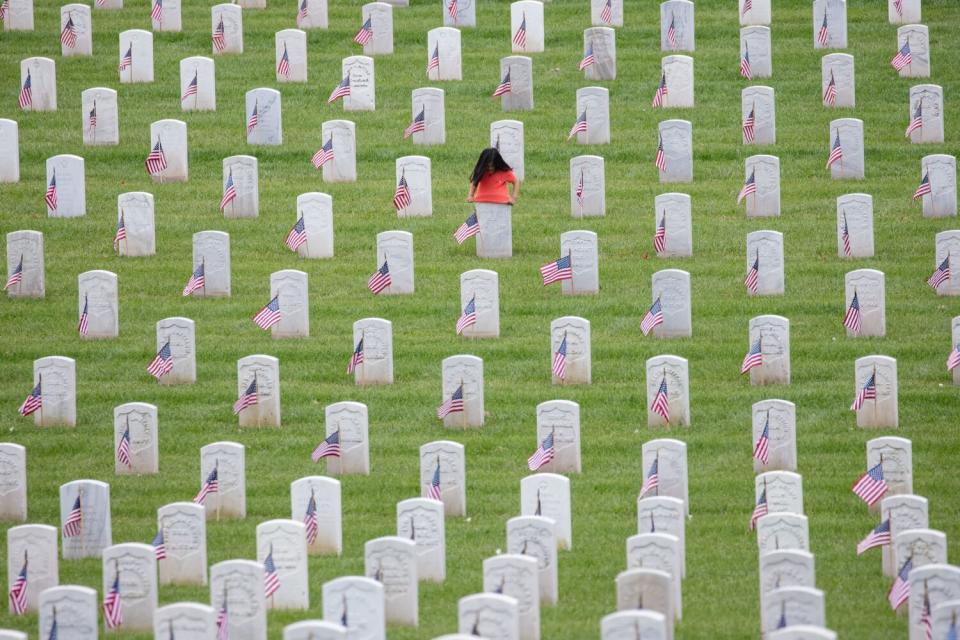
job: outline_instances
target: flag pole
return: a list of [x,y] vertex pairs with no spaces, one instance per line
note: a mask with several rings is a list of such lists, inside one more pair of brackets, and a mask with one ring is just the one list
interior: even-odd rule
[[[463,407],[461,425],[462,429],[466,430],[467,426],[467,405],[466,398],[462,397]],[[464,381],[461,376],[460,382],[460,386],[461,396],[465,396],[463,389]]]
[[220,479],[218,470],[219,462],[219,458],[215,458],[215,471],[217,471],[217,480],[218,484],[217,493],[216,521],[220,521],[221,503],[221,492],[219,486]]
[[569,281],[570,285],[570,291],[571,295],[576,295],[575,288],[574,284],[575,280],[573,271],[572,252],[572,247],[568,249],[568,258],[570,263],[571,273],[571,277]]
[[[92,142],[95,146],[96,142],[96,129],[95,125],[90,127],[91,131]],[[95,113],[96,111],[96,101],[94,98],[93,105],[93,109]],[[89,113],[88,115],[88,120],[89,118]]]
[[659,447],[656,451],[655,463],[657,466],[658,480],[656,489],[656,493],[655,495],[659,497],[659,460],[660,450]]
[[[199,83],[197,83],[197,87],[195,89],[193,97],[194,97],[194,110],[198,110],[199,88]],[[195,79],[199,78],[198,77],[198,65],[195,65]]]
[[[361,368],[361,372],[359,376],[361,382],[363,382],[365,378],[365,366],[366,368],[365,356],[363,360],[359,365]],[[363,348],[361,352],[365,351],[365,344],[364,340],[365,330],[361,328],[361,343],[363,344]]]
[[23,261],[24,255],[21,251],[19,264],[21,269],[20,279],[17,283],[17,292],[18,294],[22,293],[23,271]]
[[201,265],[204,275],[204,279],[203,284],[201,288],[203,293],[203,297],[206,297],[206,284],[205,261],[205,255],[201,255]]
[[[664,383],[666,380],[666,367],[667,366],[663,365],[662,372],[662,377]],[[668,409],[669,407],[669,399],[668,395],[665,399],[667,403]],[[666,425],[669,427],[670,423],[669,419],[666,419]],[[669,415],[669,410],[668,413]],[[659,474],[659,469],[658,472]]]
[[80,543],[81,553],[86,554],[86,547],[85,538],[83,535],[84,522],[83,513],[83,506],[85,502],[83,499],[83,490],[81,486],[78,490],[78,498],[80,502]]
[[43,396],[42,375],[41,371],[38,375],[38,384],[41,389],[41,399],[40,406],[37,411],[40,413],[40,422],[39,426],[44,426],[43,421]]
[[[235,216],[235,202],[237,198],[236,195],[230,200],[231,214]],[[232,181],[232,167],[230,167],[228,176],[231,183]],[[236,194],[236,184],[233,185]]]
[[[126,415],[126,433],[129,439],[129,431],[130,427],[129,420],[129,412]],[[129,454],[127,455],[128,460],[127,464],[128,468],[132,469],[132,465]],[[132,442],[130,448],[132,454]]]
[[259,387],[257,383],[257,372],[255,369],[254,373],[254,377],[255,395],[257,411],[257,422],[256,426],[261,428],[262,424],[262,415],[261,406],[259,402]]

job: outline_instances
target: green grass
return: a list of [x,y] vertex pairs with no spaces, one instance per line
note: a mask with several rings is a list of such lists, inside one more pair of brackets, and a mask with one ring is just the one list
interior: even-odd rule
[[[659,77],[658,24],[653,3],[627,3],[627,26],[617,31],[618,80],[599,84],[610,88],[612,145],[586,148],[562,141],[576,116],[573,93],[588,84],[576,70],[589,3],[559,0],[546,5],[546,52],[534,55],[536,111],[504,115],[488,96],[499,80],[498,59],[510,53],[506,2],[480,2],[477,30],[463,30],[464,82],[425,83],[426,31],[442,22],[438,1],[395,10],[395,55],[376,58],[377,111],[348,114],[325,103],[359,24],[360,1],[330,3],[330,30],[308,32],[310,83],[278,86],[274,79],[274,32],[294,25],[294,1],[244,13],[244,55],[216,58],[217,113],[180,113],[178,60],[210,53],[209,6],[185,3],[182,34],[155,34],[155,83],[119,86],[116,77],[119,31],[149,26],[147,1],[138,0],[120,12],[94,11],[94,58],[60,58],[58,4],[36,2],[36,32],[0,35],[0,75],[7,114],[20,122],[21,183],[0,186],[0,231],[40,229],[46,244],[47,299],[0,302],[3,438],[28,447],[30,522],[58,523],[58,485],[82,477],[111,482],[114,542],[151,540],[158,506],[195,494],[201,445],[231,439],[247,446],[247,520],[208,526],[208,562],[255,557],[255,524],[288,515],[290,481],[318,471],[308,454],[321,437],[324,405],[345,399],[369,405],[371,476],[343,478],[343,556],[310,558],[311,611],[270,613],[270,637],[295,620],[318,616],[322,582],[363,571],[363,542],[394,532],[395,502],[419,494],[417,449],[425,442],[448,437],[466,445],[469,518],[447,520],[448,581],[421,585],[419,629],[390,628],[391,639],[430,638],[456,629],[456,600],[482,588],[481,561],[505,545],[505,520],[519,512],[519,483],[534,445],[535,404],[557,397],[581,403],[584,473],[572,477],[574,551],[560,553],[560,606],[542,610],[543,638],[596,638],[601,617],[615,608],[614,576],[625,568],[625,539],[635,532],[641,443],[664,434],[645,427],[644,360],[665,352],[689,358],[692,426],[668,433],[689,443],[691,518],[687,526],[687,575],[679,639],[758,635],[757,551],[746,525],[753,506],[750,405],[775,396],[797,403],[799,462],[819,587],[827,593],[827,623],[845,638],[902,637],[907,622],[890,614],[877,552],[858,560],[853,547],[877,522],[848,488],[864,467],[866,440],[879,434],[858,429],[850,410],[854,358],[876,353],[898,358],[901,428],[895,433],[913,440],[914,491],[930,499],[930,526],[958,539],[957,392],[943,368],[957,303],[927,289],[935,232],[957,227],[956,220],[924,219],[910,200],[923,154],[956,152],[955,143],[914,147],[904,140],[910,80],[898,78],[887,62],[896,51],[895,27],[887,23],[885,3],[850,0],[848,52],[856,56],[857,108],[833,111],[820,106],[820,57],[812,47],[810,5],[802,1],[777,2],[773,12],[774,75],[778,144],[756,149],[740,145],[737,13],[733,1],[697,0],[696,109],[656,112],[648,106]],[[487,140],[490,121],[516,116],[526,128],[526,181],[514,217],[514,259],[479,261],[470,244],[458,248],[450,236],[470,210],[463,201],[472,164]],[[78,360],[78,428],[39,430],[14,413],[30,386],[33,359],[58,353]],[[484,358],[487,425],[466,433],[444,431],[432,414],[440,399],[440,360],[460,352]],[[237,359],[255,352],[275,355],[281,362],[283,428],[240,431],[232,413]],[[159,406],[161,473],[155,477],[113,476],[112,408],[130,400]],[[767,312],[790,318],[793,380],[789,387],[755,388],[737,373],[750,318]],[[571,299],[540,285],[536,267],[557,256],[560,232],[581,227],[599,233],[602,293]],[[273,341],[248,319],[267,299],[270,272],[291,267],[309,272],[312,336],[303,340]],[[638,322],[650,300],[650,274],[670,266],[692,273],[694,338],[664,342],[640,336]],[[143,371],[154,352],[154,322],[174,314],[193,318],[197,325],[198,384],[161,388]],[[393,321],[396,384],[377,388],[356,388],[343,371],[351,350],[351,322],[371,315]],[[475,342],[455,338],[460,273],[479,266],[500,273],[502,338]],[[117,340],[84,342],[76,336],[77,273],[104,268],[119,274],[121,335]],[[592,321],[593,386],[558,389],[550,385],[549,321],[571,313]],[[844,272],[865,266],[886,272],[887,338],[850,340],[842,328]],[[209,228],[231,234],[233,296],[227,300],[182,299],[179,293],[191,270],[191,235]],[[337,258],[323,261],[300,260],[281,245],[296,216],[295,195],[316,189],[333,195]],[[417,294],[377,299],[363,285],[375,266],[375,233],[393,228],[415,233]],[[944,86],[948,132],[960,121],[955,97],[960,86],[955,38],[960,8],[950,0],[925,0],[924,23],[930,26],[933,82]],[[786,296],[748,299],[742,287],[745,235],[764,227],[785,233]],[[141,190],[156,195],[157,254],[149,259],[117,258],[111,250],[118,193]],[[171,117],[188,122],[191,178],[187,184],[154,185],[143,172],[151,121]],[[693,203],[693,259],[650,260],[654,196],[669,190],[690,193]],[[357,123],[359,182],[325,185],[310,164],[322,121],[343,116]],[[43,205],[46,157],[73,152],[86,159],[87,216],[79,219],[47,219]],[[758,151],[781,157],[782,216],[749,221],[735,204],[745,158]],[[874,196],[876,258],[848,262],[835,257],[835,198],[853,191]],[[222,157],[250,152],[260,160],[260,218],[225,221],[218,211]],[[689,185],[659,185],[652,162],[658,120],[681,117],[693,121],[695,181]],[[396,156],[425,153],[433,160],[434,217],[398,221],[391,206]],[[606,157],[607,217],[577,221],[568,214],[568,161],[582,152]],[[833,182],[825,169],[829,120],[850,115],[865,120],[866,180]],[[80,92],[96,85],[119,90],[121,145],[112,149],[81,146]],[[46,54],[57,61],[59,112],[14,114],[20,58]],[[410,117],[410,90],[430,83],[446,91],[447,144],[416,148],[400,139]],[[284,146],[247,147],[243,93],[258,86],[278,87],[283,95]],[[61,562],[61,583],[101,587],[99,560]],[[207,589],[162,587],[159,602],[209,601]],[[13,620],[4,614],[0,625],[36,631],[36,616]]]

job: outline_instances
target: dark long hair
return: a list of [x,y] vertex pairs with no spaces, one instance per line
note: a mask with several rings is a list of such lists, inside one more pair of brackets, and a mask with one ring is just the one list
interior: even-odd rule
[[489,172],[496,171],[510,171],[512,169],[505,161],[496,147],[489,147],[482,151],[473,170],[470,182],[475,186],[478,185],[483,176]]

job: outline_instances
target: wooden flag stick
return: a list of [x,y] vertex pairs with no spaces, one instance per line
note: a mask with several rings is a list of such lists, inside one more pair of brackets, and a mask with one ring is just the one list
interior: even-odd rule
[[463,389],[464,382],[462,378],[460,380],[460,389],[462,398],[461,399],[463,403],[463,409],[461,413],[461,426],[465,431],[468,425],[467,422],[467,403]]
[[218,469],[219,463],[219,459],[215,457],[215,469],[217,472],[217,480],[218,484],[217,491],[216,521],[220,521],[221,505],[221,493],[219,485],[220,481]]

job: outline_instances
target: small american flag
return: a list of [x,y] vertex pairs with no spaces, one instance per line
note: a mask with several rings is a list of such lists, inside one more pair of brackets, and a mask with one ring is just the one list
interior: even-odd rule
[[755,260],[748,270],[745,278],[744,283],[749,293],[754,294],[758,293],[759,289],[759,253],[757,253],[755,259]]
[[575,195],[582,214],[582,212],[584,201],[584,173],[581,168],[579,180],[575,190]]
[[837,88],[833,72],[831,69],[830,79],[824,93],[823,98],[824,105],[835,106],[837,95]]
[[32,83],[30,71],[28,70],[26,79],[24,81],[18,97],[18,104],[21,109],[25,110],[32,107]]
[[511,92],[511,73],[509,67],[506,74],[503,77],[502,81],[496,88],[492,96],[494,98]]
[[933,624],[931,612],[931,606],[926,585],[926,581],[924,581],[924,591],[922,611],[921,610],[920,627],[924,630],[925,640],[933,640]]
[[768,509],[766,488],[764,488],[756,504],[751,516],[750,523],[750,529],[754,530],[759,519],[768,513]]
[[909,40],[907,40],[901,49],[899,49],[897,53],[891,61],[891,64],[898,72],[912,63],[912,55]]
[[652,108],[659,108],[663,106],[663,100],[668,94],[668,88],[667,88],[665,72],[662,72],[660,81],[655,92],[652,102]]
[[655,396],[650,410],[659,415],[668,423],[670,422],[670,416],[668,390],[666,376],[664,375]]
[[869,533],[857,546],[857,554],[860,555],[866,551],[873,548],[885,546],[891,544],[891,531],[890,522],[889,518],[882,522]]
[[749,195],[756,194],[757,188],[755,177],[755,168],[746,180],[737,197],[737,204],[738,204]]
[[935,290],[937,290],[944,282],[948,282],[951,278],[950,269],[950,254],[942,261],[932,275],[927,279],[927,284]]
[[914,202],[923,198],[923,196],[932,194],[932,189],[929,177],[929,173],[925,173],[919,185],[913,195],[913,200]]
[[745,16],[749,12],[752,10],[752,0],[744,0],[743,5],[741,11],[741,16]]
[[882,461],[871,468],[856,481],[852,487],[853,492],[871,506],[877,502],[885,495],[889,488],[887,483],[884,478]]
[[463,384],[460,384],[449,399],[445,400],[437,409],[437,418],[442,419],[451,413],[464,411],[464,393]]
[[217,52],[223,51],[226,47],[224,21],[221,15],[220,19],[213,32],[212,37],[213,46]]
[[411,195],[408,184],[405,178],[405,174],[402,174],[398,182],[393,199],[393,204],[396,209],[402,209],[408,206],[411,202]]
[[58,203],[57,190],[56,173],[54,171],[44,196],[45,204],[52,210],[56,212]]
[[347,374],[353,373],[358,365],[364,363],[364,350],[363,337],[361,337],[354,350],[348,363],[347,370]]
[[232,170],[228,173],[228,177],[225,183],[221,200],[218,208],[222,211],[237,198],[238,195],[232,175]]
[[159,380],[164,375],[169,373],[174,367],[171,348],[169,339],[158,352],[147,368],[148,373],[149,373]]
[[58,640],[58,625],[56,617],[56,611],[54,607],[53,614],[53,618],[49,633],[46,640]]
[[392,280],[389,269],[388,262],[385,257],[383,264],[367,281],[367,287],[375,294],[379,294],[385,289],[391,286]]
[[5,284],[4,291],[15,285],[19,285],[22,281],[23,275],[23,256],[21,255],[19,263],[9,277]]
[[88,114],[88,127],[91,132],[91,136],[94,133],[97,125],[97,117],[96,102],[94,101],[92,108]]
[[327,457],[335,457],[339,458],[341,455],[340,430],[338,429],[321,442],[314,450],[311,455],[312,461],[316,463],[322,458]]
[[747,47],[745,47],[744,52],[741,58],[740,63],[740,75],[748,80],[752,79],[752,69],[750,61],[749,52]]
[[360,29],[354,37],[354,42],[364,46],[373,38],[372,18],[368,18],[362,25]]
[[214,493],[218,493],[219,489],[218,470],[216,466],[211,471],[202,485],[200,490],[197,495],[193,498],[193,502],[197,504],[204,504],[207,495]]
[[456,332],[459,336],[466,328],[475,324],[477,319],[476,310],[475,296],[473,296],[464,308],[461,315],[458,319],[456,325]]
[[329,97],[327,103],[332,103],[338,99],[351,95],[350,77],[348,73],[335,88]]
[[518,29],[515,33],[512,40],[513,44],[521,49],[525,49],[526,43],[526,23],[525,12],[522,17],[522,21]]
[[428,494],[429,498],[440,501],[442,500],[441,479],[441,474],[439,458],[432,477]]
[[119,463],[127,466],[128,467],[132,467],[131,461],[129,456],[130,452],[130,443],[129,421],[120,439],[116,452],[116,458]]
[[319,528],[317,505],[315,497],[312,491],[306,508],[303,520],[305,527],[305,531],[306,541],[308,545],[313,545],[317,539]]
[[158,529],[157,533],[151,543],[154,548],[156,561],[162,560],[167,558],[164,535],[162,526]]
[[258,108],[258,102],[255,102],[255,105],[248,119],[247,124],[247,135],[250,135],[253,131],[258,125],[259,121]]
[[658,297],[650,307],[642,319],[640,326],[641,330],[646,337],[657,325],[663,324],[664,320],[664,316],[660,297]]
[[567,336],[565,333],[561,342],[554,355],[552,363],[552,375],[562,380],[565,378],[567,362]]
[[75,48],[77,41],[77,34],[75,25],[72,19],[72,15],[68,15],[68,19],[60,34],[60,40],[62,44],[71,49]]
[[132,71],[132,42],[128,47],[127,51],[122,57],[118,65],[118,72],[122,72],[124,70],[130,68]]
[[895,612],[901,605],[909,599],[910,595],[909,575],[912,568],[912,557],[910,557],[904,563],[898,573],[887,595],[888,601]]
[[16,615],[22,615],[26,613],[27,607],[28,566],[26,551],[24,553],[24,561],[21,569],[16,579],[10,587],[9,592],[9,599],[12,611]]
[[78,493],[73,506],[67,517],[63,527],[63,537],[76,537],[80,535],[82,531],[82,526],[83,520],[82,513],[81,498]]
[[951,352],[946,362],[947,370],[951,371],[958,366],[960,366],[960,343],[958,343]]
[[827,14],[827,11],[825,7],[824,16],[820,28],[817,35],[817,43],[822,47],[827,47],[829,40],[829,34]]
[[913,116],[905,132],[905,136],[909,138],[912,132],[919,129],[922,129],[923,122],[922,111],[922,99],[918,104],[916,109],[913,114]]
[[233,409],[234,414],[238,414],[246,408],[258,404],[258,387],[256,375],[247,388],[234,404]]
[[568,255],[546,264],[540,267],[540,271],[544,286],[560,281],[574,278],[573,277],[571,257],[569,253]]
[[109,591],[105,596],[103,602],[102,607],[105,625],[107,629],[114,629],[119,627],[123,621],[120,592],[119,587],[119,573],[117,570],[117,574]]
[[159,24],[162,25],[163,11],[163,7],[162,0],[155,0],[152,6],[151,13],[151,18]]
[[578,133],[587,133],[588,127],[586,113],[586,108],[578,117],[575,122],[568,135],[567,140],[569,140]]
[[299,7],[296,21],[297,21],[298,26],[302,24],[302,22],[306,21],[308,17],[308,0],[300,0]]
[[156,143],[147,157],[145,161],[145,166],[146,170],[149,175],[156,175],[167,169],[167,162],[160,138]]
[[656,457],[650,467],[643,484],[640,493],[641,498],[645,496],[650,492],[658,488],[659,484],[659,474],[658,470],[659,466],[659,458]]
[[295,224],[290,230],[287,235],[284,242],[286,247],[292,251],[297,252],[300,246],[306,243],[307,239],[307,236],[305,228],[305,221],[302,214]]
[[279,299],[279,295],[272,298],[253,318],[254,323],[262,329],[267,330],[274,325],[280,322],[282,318],[282,314],[280,310]]
[[612,24],[612,0],[606,0],[606,1],[601,11],[600,17],[601,21],[605,24]]
[[945,640],[958,640],[958,630],[957,625],[956,616],[954,615],[951,620],[947,635]]
[[84,301],[84,306],[82,310],[78,324],[78,332],[82,335],[87,335],[89,328],[88,305],[88,299],[85,294]]
[[903,13],[902,8],[902,0],[894,0],[894,8],[896,11],[898,16],[902,17]]
[[319,170],[325,164],[333,160],[334,156],[332,134],[331,136],[316,153],[312,156],[311,161],[314,167]]
[[451,19],[455,22],[457,21],[458,11],[458,0],[450,0],[447,4],[447,12]]
[[761,338],[758,338],[751,346],[743,360],[740,373],[743,374],[755,367],[763,365],[763,360]]
[[754,142],[755,138],[755,107],[754,105],[742,123],[742,132],[745,142],[749,144]]
[[656,151],[655,158],[654,162],[656,167],[661,171],[665,173],[667,172],[665,161],[665,156],[663,143],[662,136],[658,136],[658,146]]
[[4,0],[0,5],[0,21],[6,21],[8,18],[8,14],[10,10],[9,4],[9,0]]
[[595,61],[593,44],[591,41],[588,45],[583,57],[579,63],[578,70],[583,70],[589,66],[593,65]]
[[555,456],[555,446],[554,433],[552,430],[539,445],[535,452],[527,460],[528,468],[532,471],[536,471],[551,461]]
[[405,139],[417,132],[424,132],[426,128],[425,121],[425,105],[414,118],[408,127],[404,130],[403,138]]
[[190,82],[184,92],[181,98],[181,101],[185,101],[188,97],[192,96],[196,96],[198,91],[198,72],[195,72],[193,79]]
[[277,67],[277,74],[282,76],[285,78],[289,78],[290,70],[290,65],[288,51],[285,43],[283,53]]
[[203,262],[193,272],[182,292],[183,297],[191,295],[194,291],[205,288],[205,277],[204,272],[205,270]]
[[860,409],[866,400],[871,399],[876,400],[877,396],[876,383],[876,377],[874,372],[867,380],[863,386],[858,392],[850,409],[856,411]]
[[454,236],[458,244],[462,244],[469,238],[478,234],[480,229],[476,213],[472,213],[455,231]]
[[41,382],[38,382],[28,395],[18,410],[21,416],[26,416],[30,415],[42,407],[42,403]]
[[843,248],[844,256],[848,257],[852,256],[851,236],[850,235],[845,212],[843,212],[842,219],[841,239]]
[[857,293],[855,289],[854,294],[843,320],[843,326],[847,328],[855,334],[859,335],[861,331],[861,310]]
[[272,597],[280,588],[280,582],[277,570],[273,558],[273,549],[271,544],[270,550],[264,561],[264,593],[266,598]]
[[668,27],[667,33],[666,35],[668,43],[671,49],[677,49],[677,34],[675,22],[675,16],[671,14],[671,21]]
[[769,457],[769,413],[768,411],[763,429],[758,439],[754,445],[753,452],[753,458],[765,465],[768,463]]
[[229,640],[229,623],[226,592],[225,590],[222,606],[218,612],[216,620],[216,640]]
[[439,54],[439,44],[437,44],[434,49],[429,59],[426,71],[429,78],[430,72],[435,69],[439,72],[440,63]]

